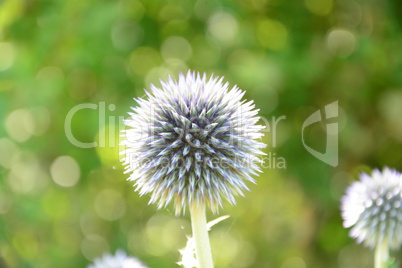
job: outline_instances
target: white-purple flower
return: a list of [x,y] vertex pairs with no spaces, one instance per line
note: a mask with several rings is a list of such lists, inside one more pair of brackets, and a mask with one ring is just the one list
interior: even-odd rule
[[104,254],[102,257],[94,259],[94,263],[88,266],[87,268],[148,268],[136,258],[128,256],[125,252],[121,250],[117,250],[114,256],[108,253]]
[[187,75],[180,74],[177,82],[170,77],[166,82],[161,81],[161,88],[151,85],[151,92],[146,92],[147,99],[135,99],[138,104],[125,122],[129,128],[125,131],[125,141],[124,162],[127,172],[131,173],[130,180],[134,181],[140,195],[151,193],[150,203],[158,202],[158,208],[164,207],[172,201],[177,215],[188,205],[197,204],[206,205],[216,212],[222,205],[222,197],[234,204],[236,196],[247,190],[246,181],[254,182],[253,175],[260,171],[259,167],[261,151],[265,146],[261,141],[263,127],[257,124],[259,117],[252,101],[242,100],[244,93],[235,86],[230,90],[228,83],[224,83],[222,78],[202,76],[193,72],[188,72]]
[[344,228],[352,227],[350,234],[352,237],[357,239],[358,243],[362,242],[366,245],[372,248],[385,242],[391,249],[398,249],[402,242],[402,176],[398,171],[388,168],[384,168],[382,172],[378,170],[374,170],[371,175],[362,173],[359,181],[354,182],[347,190],[345,195],[342,199],[342,216],[344,220]]

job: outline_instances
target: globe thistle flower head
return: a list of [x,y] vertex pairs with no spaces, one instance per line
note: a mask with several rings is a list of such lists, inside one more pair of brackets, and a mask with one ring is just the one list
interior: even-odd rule
[[129,127],[125,132],[126,139],[123,143],[126,147],[123,160],[127,172],[131,174],[129,179],[135,182],[136,190],[142,195],[151,193],[150,203],[158,203],[158,208],[164,207],[173,201],[176,214],[184,211],[186,206],[194,204],[209,206],[215,213],[221,207],[223,198],[235,204],[234,197],[247,190],[246,181],[255,182],[251,176],[261,171],[259,167],[261,150],[265,145],[259,141],[262,136],[260,131],[264,127],[257,125],[258,117],[252,101],[241,100],[245,93],[234,86],[230,91],[228,83],[223,83],[223,78],[201,76],[193,72],[188,72],[187,75],[180,74],[177,82],[170,77],[166,82],[161,81],[161,88],[151,85],[151,92],[146,92],[147,99],[135,99],[139,105],[133,108],[129,119],[124,122]]
[[121,250],[117,250],[115,254],[115,255],[108,254],[104,254],[101,258],[97,258],[95,259],[93,264],[90,265],[86,268],[148,268],[143,264],[136,258],[127,256],[125,252]]
[[360,180],[353,183],[347,190],[345,195],[342,200],[342,216],[344,220],[344,228],[352,227],[350,235],[357,239],[358,243],[362,242],[367,246],[372,248],[381,243],[386,242],[391,249],[398,249],[402,242],[402,178],[401,173],[385,167],[382,172],[378,170],[374,170],[371,175],[361,173]]

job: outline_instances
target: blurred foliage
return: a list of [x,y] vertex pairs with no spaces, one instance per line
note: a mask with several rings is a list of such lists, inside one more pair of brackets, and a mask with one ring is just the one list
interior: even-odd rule
[[[238,206],[226,205],[222,213],[232,216],[212,229],[211,238],[216,267],[333,268],[372,267],[372,251],[354,243],[343,228],[339,208],[340,199],[346,187],[360,172],[387,165],[402,170],[402,2],[397,0],[380,1],[368,0],[251,0],[221,1],[101,0],[2,0],[0,4],[0,257],[0,267],[85,267],[95,257],[120,248],[141,259],[151,267],[174,267],[191,231],[188,216],[174,217],[171,207],[158,212],[154,206],[147,206],[148,197],[140,197],[133,190],[119,162],[118,132],[122,127],[121,121],[134,103],[132,97],[141,97],[150,84],[190,69],[225,76],[226,80],[247,91],[246,98],[254,100],[263,117],[270,121],[286,115],[265,137],[272,160],[270,168],[266,168],[245,198],[238,198]],[[304,120],[315,111],[334,101],[339,101],[339,165],[334,168],[313,157],[302,147],[301,132]],[[306,133],[306,144],[323,152],[325,148],[325,123],[311,126]],[[67,138],[65,130],[65,121],[72,109],[80,104],[86,106],[72,115],[71,130],[75,140],[88,143],[97,142],[95,148],[78,148]],[[273,162],[281,157],[286,160],[286,169],[279,169]],[[207,215],[211,220],[219,216]]]

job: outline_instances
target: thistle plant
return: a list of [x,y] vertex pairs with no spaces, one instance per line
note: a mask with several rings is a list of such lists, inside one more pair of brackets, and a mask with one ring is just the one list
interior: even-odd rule
[[177,81],[170,78],[165,82],[161,80],[161,88],[151,85],[151,92],[146,91],[147,99],[135,99],[138,104],[125,122],[129,128],[125,131],[125,142],[124,161],[126,172],[131,174],[129,180],[134,181],[136,189],[140,195],[151,193],[150,203],[157,203],[160,210],[172,202],[177,216],[189,206],[198,262],[200,267],[213,267],[212,257],[206,225],[206,207],[216,213],[223,204],[223,199],[235,205],[235,196],[243,195],[243,191],[248,190],[246,181],[255,182],[251,175],[258,175],[261,150],[265,146],[260,140],[262,126],[257,125],[258,117],[252,101],[241,100],[245,93],[235,86],[229,90],[229,83],[223,83],[223,78],[210,77],[189,71],[186,75],[180,74]]
[[362,243],[371,248],[375,248],[375,268],[386,268],[389,261],[389,249],[398,249],[402,242],[402,174],[394,170],[385,167],[382,172],[378,170],[374,170],[371,175],[362,173],[359,181],[354,182],[347,190],[345,195],[342,200],[342,216],[344,220],[344,228],[352,227],[350,234],[358,243]]
[[102,257],[94,259],[94,263],[88,266],[87,268],[148,268],[143,264],[136,258],[127,256],[125,252],[121,250],[117,250],[114,256],[108,253],[103,255]]

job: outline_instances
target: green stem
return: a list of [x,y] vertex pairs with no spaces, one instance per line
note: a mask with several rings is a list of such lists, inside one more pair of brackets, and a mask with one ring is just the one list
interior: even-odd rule
[[195,241],[196,249],[196,253],[197,259],[199,263],[199,268],[213,268],[213,263],[211,250],[208,233],[207,227],[205,207],[204,205],[198,205],[194,204],[190,209],[192,227],[193,235]]
[[389,253],[388,244],[386,240],[385,240],[381,243],[380,243],[376,246],[375,253],[375,268],[387,268],[387,265],[389,257]]

